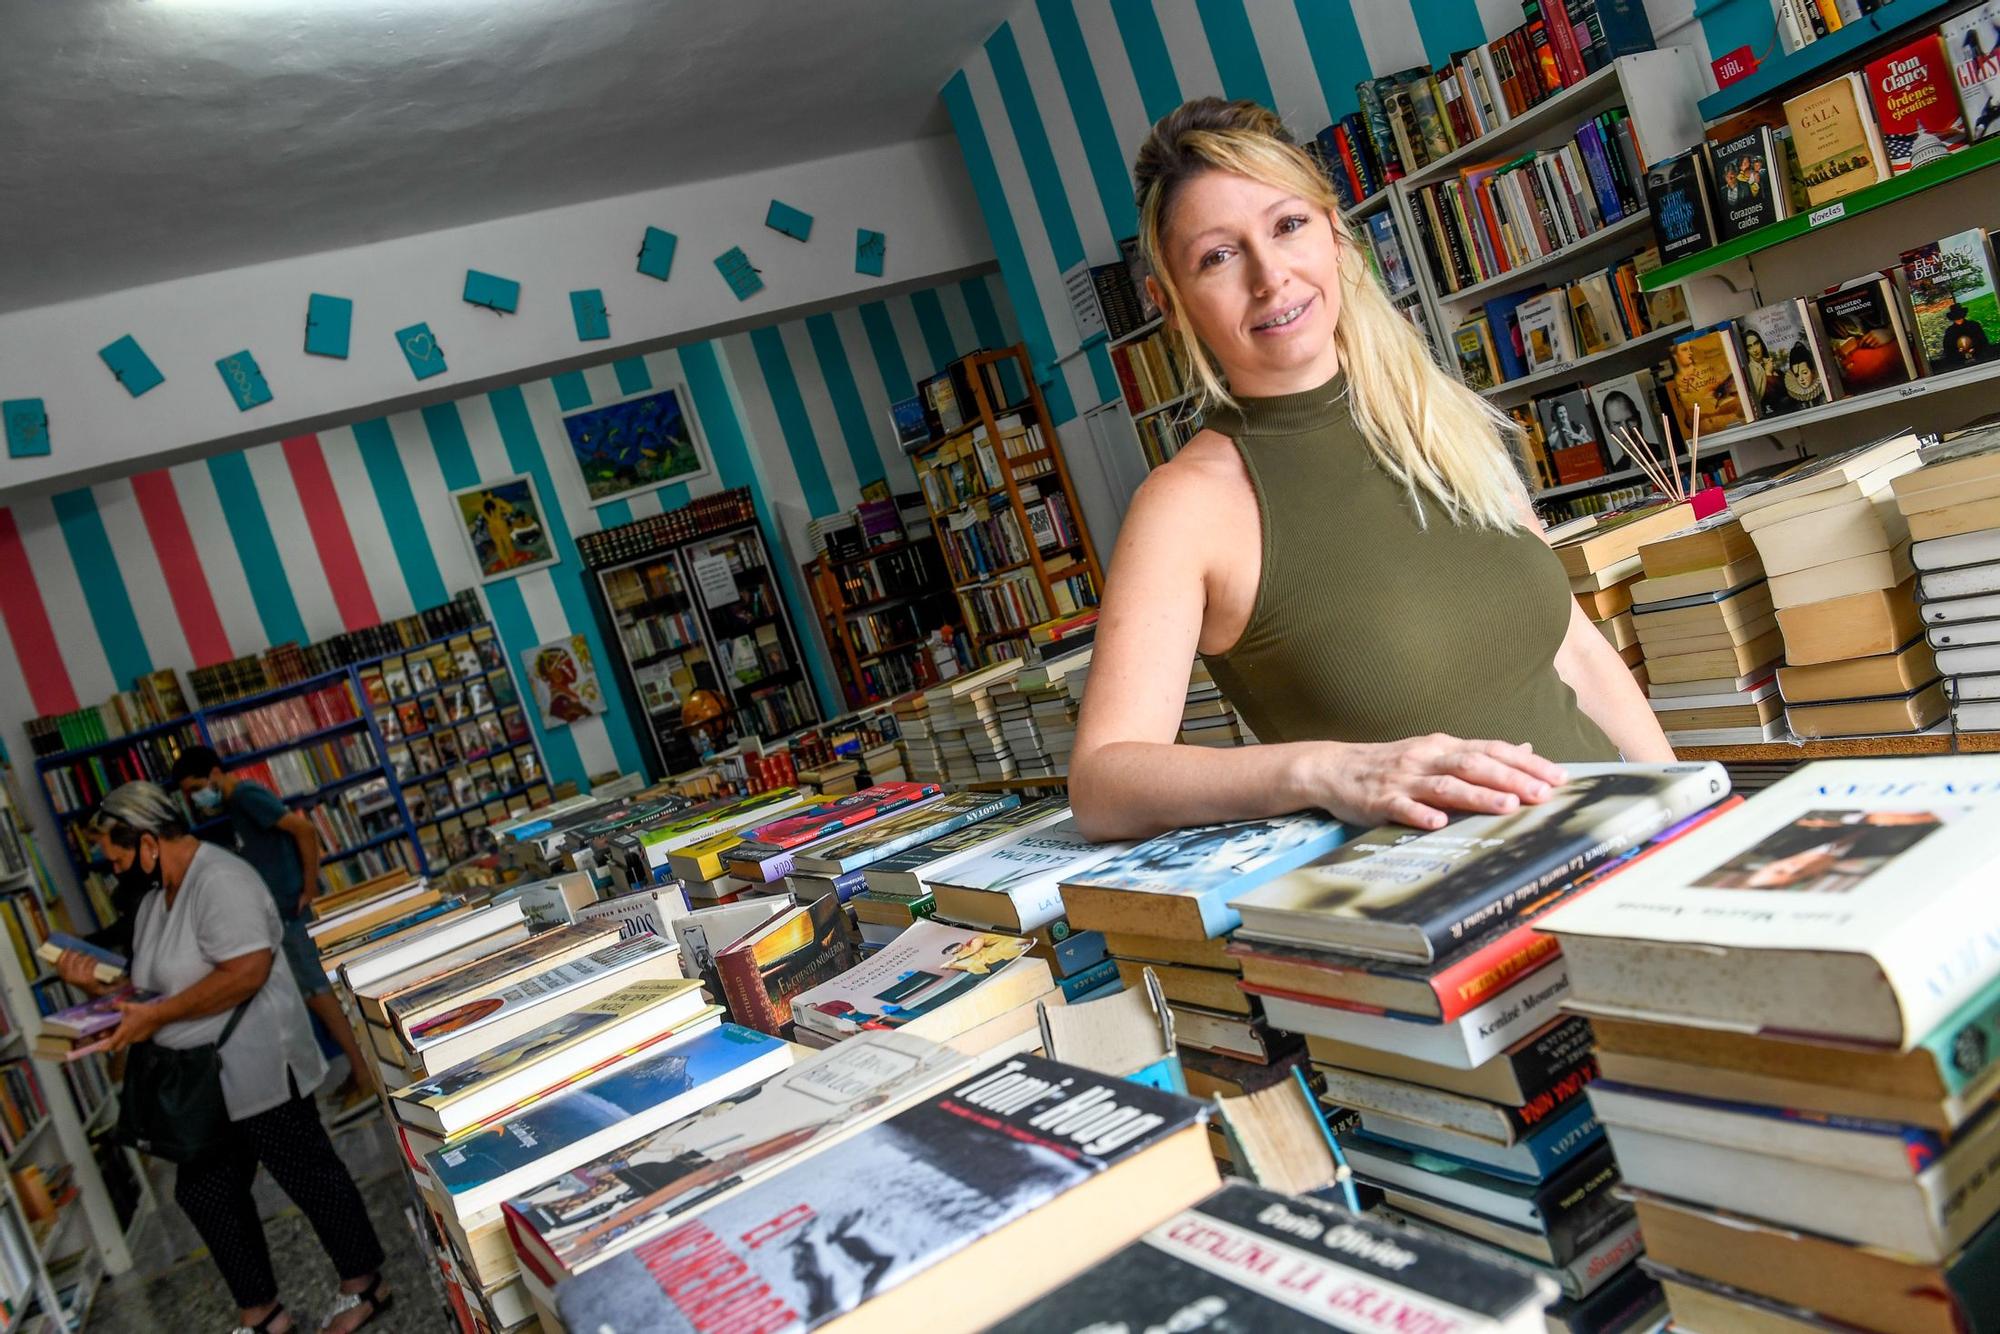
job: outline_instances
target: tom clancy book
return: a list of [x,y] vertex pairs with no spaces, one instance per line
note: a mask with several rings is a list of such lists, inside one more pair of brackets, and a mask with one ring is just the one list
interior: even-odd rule
[[1984,363],[2000,356],[2000,297],[1996,296],[1994,257],[1984,230],[1975,227],[1903,252],[1901,259],[1909,293],[1915,340],[1932,374]]
[[1965,122],[1942,41],[1935,32],[1926,32],[1922,37],[1866,65],[1865,74],[1891,175],[1925,166],[1967,146]]
[[1392,824],[1362,836],[1326,857],[1231,899],[1252,937],[1425,964],[1544,905],[1597,866],[1728,795],[1729,778],[1719,764],[1573,764],[1571,781],[1544,802],[1506,815],[1467,816],[1427,833]]
[[937,783],[899,782],[882,784],[809,807],[803,811],[753,829],[747,839],[726,854],[728,872],[758,884],[778,879],[792,870],[794,851],[802,846],[854,828],[938,795],[942,789]]
[[721,1312],[756,1312],[759,1328],[808,1330],[866,1306],[866,1327],[887,1330],[927,1328],[943,1310],[972,1325],[966,1313],[1007,1312],[1022,1300],[1023,1273],[998,1257],[1033,1252],[1037,1280],[1057,1283],[1085,1271],[1138,1235],[1213,1192],[1218,1182],[1206,1135],[1204,1103],[1029,1055],[985,1069],[847,1140],[838,1151],[807,1158],[563,1284],[556,1297],[564,1326],[597,1334],[711,1330]]
[[1365,1328],[1449,1330],[1457,1334],[1492,1334],[1542,1328],[1541,1309],[1557,1295],[1554,1283],[1416,1231],[1306,1197],[1292,1197],[1234,1180],[1209,1198],[1159,1224],[1076,1280],[1056,1288],[992,1327],[993,1334],[1080,1334],[1117,1328],[1136,1330],[1191,1328],[1239,1331],[1288,1329],[1309,1324],[1354,1329],[1355,1312],[1375,1312]]
[[525,1265],[549,1287],[639,1244],[749,1184],[888,1117],[912,1101],[965,1074],[974,1059],[905,1033],[869,1032],[805,1059],[790,1069],[670,1125],[650,1137],[619,1148],[510,1201],[504,1207],[509,1232]]
[[1070,808],[1062,798],[1044,798],[884,858],[866,868],[863,876],[871,894],[914,900],[930,894],[930,882],[987,846],[997,846],[1002,840],[1025,831],[1043,828],[1068,818]]
[[1977,142],[2000,133],[2000,0],[1986,0],[1981,4],[1948,17],[1939,30],[1951,67],[1970,140]]

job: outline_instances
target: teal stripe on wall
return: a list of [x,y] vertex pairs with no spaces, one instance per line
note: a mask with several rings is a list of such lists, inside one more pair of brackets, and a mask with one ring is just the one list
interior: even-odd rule
[[886,394],[892,403],[909,398],[915,394],[914,383],[887,308],[882,302],[868,302],[858,309]]
[[[1293,0],[1304,36],[1309,55],[1330,112],[1335,119],[1357,108],[1356,85],[1374,76],[1349,0]],[[1476,24],[1471,31],[1483,35],[1483,29]]]
[[813,605],[792,567],[778,536],[775,519],[759,480],[744,428],[733,403],[730,387],[713,342],[700,342],[677,348],[682,368],[725,487],[748,487],[758,516],[759,524],[794,621],[800,649],[824,716],[831,716],[844,711],[844,696],[834,689],[821,666],[821,655],[810,647],[815,631],[800,619],[811,615]]
[[153,665],[93,494],[86,487],[52,495],[51,500],[88,611],[105,654],[107,664],[119,690],[131,689],[135,680],[153,671]]
[[1435,67],[1446,63],[1452,54],[1484,39],[1484,26],[1476,0],[1408,0],[1424,40],[1427,60]]
[[829,314],[822,313],[807,317],[805,324],[854,469],[858,485],[866,486],[885,477],[873,430],[834,318]]
[[303,643],[309,640],[287,578],[245,455],[239,452],[208,458],[207,465],[268,644]]
[[423,609],[443,604],[450,597],[428,542],[420,514],[388,422],[379,418],[355,424],[352,431],[413,607]]
[[1115,238],[1135,235],[1138,228],[1133,186],[1125,153],[1121,149],[1072,0],[1037,0],[1037,8],[1111,233]]
[[589,406],[593,399],[585,376],[582,371],[571,370],[552,377],[550,383],[556,395],[559,409],[565,413]]
[[653,381],[643,357],[630,357],[613,362],[613,371],[622,395],[636,395],[652,388]]
[[797,473],[808,509],[815,518],[833,513],[839,509],[795,375],[778,329],[772,326],[751,330],[750,339],[790,456]]
[[1003,23],[985,45],[999,94],[1058,270],[1066,271],[1085,257],[1077,225],[1011,26]]
[[[574,552],[573,540],[560,505],[554,502],[557,493],[520,386],[509,386],[489,392],[488,398],[511,466],[530,475],[545,502],[545,518],[555,551]],[[584,633],[596,662],[610,661],[583,580],[588,576],[579,559],[566,561],[547,571],[572,633]],[[603,717],[620,772],[644,773],[644,761],[630,717],[616,693],[606,692],[608,711]]]
[[1075,417],[1076,409],[1063,376],[1052,364],[1055,354],[1044,312],[1034,297],[1035,288],[966,76],[961,70],[944,86],[943,95],[1009,292],[1028,297],[1014,302],[1024,341],[1044,388],[1045,399],[1052,418],[1058,425]]
[[[1227,97],[1254,101],[1275,109],[1276,100],[1257,47],[1254,34],[1242,0],[1196,0],[1197,9]],[[1315,133],[1319,126],[1303,127],[1306,133]]]
[[1107,343],[1100,340],[1089,347],[1087,357],[1098,393],[1098,402],[1103,403],[1118,397],[1122,391],[1109,350]]
[[1707,0],[1706,5],[1698,3],[1695,8],[1712,57],[1719,57],[1746,45],[1758,59],[1767,59],[1776,51],[1777,31],[1775,13],[1768,0]]
[[932,365],[931,370],[933,374],[943,371],[959,354],[942,306],[935,291],[926,290],[910,294],[910,298]]
[[[1156,121],[1180,105],[1183,98],[1164,37],[1151,0],[1110,0],[1112,12],[1149,121]],[[1010,283],[1010,291],[1021,291]]]
[[[421,415],[446,488],[454,490],[478,484],[482,480],[456,404],[449,402],[421,408]],[[502,579],[483,585],[481,589],[511,666],[519,667],[524,653],[540,644],[517,579]],[[568,729],[545,729],[531,700],[523,699],[523,711],[535,735],[553,782],[572,781],[587,788],[589,779],[575,741]]]

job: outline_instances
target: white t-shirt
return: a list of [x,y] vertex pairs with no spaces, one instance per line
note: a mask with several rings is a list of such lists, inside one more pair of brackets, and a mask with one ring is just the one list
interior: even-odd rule
[[[287,1071],[301,1094],[311,1094],[327,1070],[281,945],[282,926],[265,883],[247,861],[206,842],[197,849],[171,908],[163,891],[152,892],[140,903],[135,926],[132,973],[135,985],[163,996],[178,994],[206,977],[218,963],[264,948],[272,952],[271,971],[221,1052],[223,1094],[232,1122],[281,1106],[292,1097]],[[163,1047],[182,1049],[216,1041],[227,1023],[230,1009],[210,1016],[166,1024],[152,1038]]]

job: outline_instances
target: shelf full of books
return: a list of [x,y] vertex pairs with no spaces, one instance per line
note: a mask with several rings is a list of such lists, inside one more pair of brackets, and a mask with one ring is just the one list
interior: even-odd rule
[[[189,711],[177,683],[149,682],[146,709],[133,713],[118,700],[57,720],[39,720],[28,729],[39,746],[62,746],[65,735],[84,744],[37,752],[35,767],[91,912],[100,925],[110,917],[109,878],[87,832],[88,817],[111,787],[139,777],[170,787],[173,764],[187,746],[209,745],[233,775],[263,784],[305,814],[322,841],[322,885],[330,894],[394,870],[440,868],[469,854],[476,830],[551,797],[546,774],[504,651],[476,598],[460,597],[447,605],[323,644],[285,650],[285,658],[342,664],[275,685],[253,673],[257,659],[239,660],[226,675],[209,668],[204,685],[222,698]],[[227,819],[190,822],[202,837],[220,836]]]
[[858,541],[833,543],[805,568],[806,581],[849,708],[878,703],[936,683],[940,671],[935,652],[963,668],[964,626],[940,545],[928,532],[911,533],[899,527],[877,531],[874,546]]
[[[1038,389],[1032,387],[1025,402],[1010,406],[1004,398],[1003,370],[1011,365],[1017,377],[1028,374],[1025,350],[1018,346],[1001,351],[973,353],[939,374],[954,385],[951,394],[925,393],[926,401],[951,403],[950,414],[932,423],[933,439],[912,457],[940,547],[980,663],[1025,657],[1026,639],[1035,626],[1097,605],[1101,574],[1054,427]],[[962,416],[957,405],[969,405],[971,412]]]

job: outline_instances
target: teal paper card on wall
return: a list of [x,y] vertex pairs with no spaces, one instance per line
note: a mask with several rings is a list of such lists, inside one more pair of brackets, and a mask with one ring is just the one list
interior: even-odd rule
[[309,296],[304,349],[308,354],[344,359],[349,355],[353,301],[347,298],[314,293]]
[[878,277],[883,276],[886,241],[884,233],[860,228],[857,233],[857,243],[855,266],[857,272]]
[[611,335],[608,318],[608,312],[600,289],[583,289],[570,292],[570,302],[579,339],[585,341],[608,339]]
[[419,323],[396,331],[396,338],[415,378],[420,380],[443,373],[447,368],[442,350],[427,323]]
[[803,242],[808,240],[813,223],[813,216],[775,199],[769,204],[765,226]]
[[43,400],[39,398],[0,401],[0,416],[4,416],[5,434],[10,458],[23,458],[46,456],[51,452],[47,416]]
[[218,360],[215,364],[239,409],[246,410],[270,401],[273,396],[251,352],[246,350]]
[[513,313],[517,310],[521,284],[515,281],[474,270],[467,270],[463,298],[467,303],[499,313]]
[[131,396],[138,397],[164,381],[164,377],[132,336],[128,334],[100,350],[100,357]]
[[760,271],[755,268],[740,247],[734,247],[715,259],[715,265],[739,300],[745,299],[763,289]]
[[646,230],[641,250],[638,255],[637,270],[641,273],[663,281],[668,279],[677,243],[676,235],[656,227],[649,226]]

